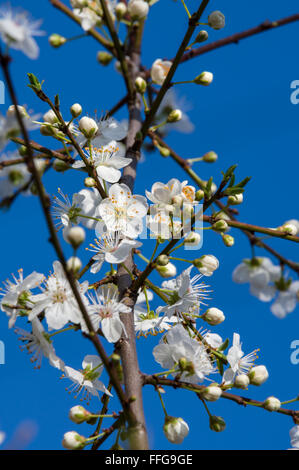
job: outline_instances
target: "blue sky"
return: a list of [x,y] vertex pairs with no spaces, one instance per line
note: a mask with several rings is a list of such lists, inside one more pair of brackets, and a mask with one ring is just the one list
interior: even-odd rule
[[[210,87],[183,85],[177,88],[178,96],[184,96],[193,107],[189,114],[197,129],[190,136],[172,132],[167,141],[184,157],[197,157],[210,150],[218,153],[219,161],[212,165],[198,163],[195,168],[204,180],[212,175],[219,183],[222,171],[238,162],[237,176],[241,179],[249,175],[253,177],[246,190],[244,203],[240,209],[240,220],[274,228],[290,218],[298,218],[298,179],[299,107],[290,103],[290,83],[299,78],[297,51],[299,24],[294,23],[199,57],[181,66],[176,75],[177,80],[190,80],[204,70],[212,71],[215,79]],[[223,310],[227,319],[215,332],[231,339],[234,331],[240,333],[246,353],[261,347],[259,362],[267,366],[271,376],[263,387],[252,387],[243,395],[262,400],[270,395],[286,400],[295,396],[298,391],[299,365],[291,365],[290,358],[292,341],[299,338],[298,309],[281,321],[271,314],[269,306],[250,296],[247,285],[235,285],[230,277],[234,267],[245,257],[250,257],[250,247],[245,236],[234,231],[236,242],[233,248],[224,248],[218,235],[209,231],[205,235],[201,254],[213,254],[220,259],[220,268],[208,281],[213,291],[211,305]],[[0,399],[1,403],[0,426],[11,439],[17,426],[25,420],[35,423],[36,434],[28,449],[60,449],[63,432],[77,428],[67,417],[69,408],[78,402],[65,391],[67,380],[59,380],[59,374],[44,361],[41,370],[34,370],[27,355],[18,350],[17,335],[7,329],[7,319],[3,313],[0,317],[0,339],[5,342],[6,364],[0,366]],[[168,390],[164,397],[169,414],[182,417],[189,423],[190,433],[181,446],[173,446],[162,436],[163,415],[158,398],[150,386],[144,393],[146,415],[152,449],[284,449],[289,447],[288,431],[293,424],[289,418],[254,408],[243,408],[224,399],[210,405],[211,412],[223,416],[227,424],[225,432],[217,434],[209,430],[207,415],[196,397],[187,392]],[[56,50],[49,47],[46,36],[38,39],[41,50],[40,59],[31,61],[17,51],[13,51],[12,70],[20,101],[41,114],[47,110],[26,86],[26,72],[32,72],[45,81],[44,86],[49,96],[60,93],[62,109],[66,117],[70,105],[77,101],[83,105],[84,113],[101,115],[121,98],[125,91],[120,75],[114,72],[113,64],[104,69],[95,61],[99,46],[92,38],[85,38]],[[4,280],[22,266],[26,275],[34,270],[47,274],[56,258],[48,239],[48,235],[37,198],[30,196],[18,199],[9,212],[1,212],[0,234],[1,248],[0,279]],[[142,62],[149,68],[156,58],[173,57],[184,33],[186,19],[180,2],[161,0],[152,10],[146,25]],[[279,2],[251,0],[218,2],[213,0],[206,12],[221,9],[225,15],[227,24],[224,30],[209,32],[211,41],[254,26],[267,19],[274,20],[297,12],[298,1]],[[135,188],[136,194],[142,194],[157,180],[165,182],[174,177],[184,180],[184,174],[173,162],[154,153],[148,155],[140,166]],[[48,35],[54,32],[70,37],[80,33],[80,29],[61,13],[51,7],[48,1],[22,0],[22,7],[30,11],[34,18],[43,18],[43,28]],[[85,354],[93,354],[93,347],[78,334],[60,334],[55,344],[57,353],[69,365],[78,369]],[[59,187],[70,194],[83,188],[83,178],[68,173],[63,176],[53,172],[45,176],[44,181],[49,193],[54,195]],[[151,351],[158,339],[139,340],[140,363],[142,371],[157,372],[160,367],[154,363]],[[270,245],[291,259],[298,260],[298,248],[289,241],[271,240]],[[92,430],[87,426],[77,426],[78,432],[87,435]],[[96,412],[99,405],[94,399],[90,408]],[[126,118],[125,111],[116,114],[119,119]],[[87,262],[88,256],[82,249],[81,258]],[[0,107],[2,113],[10,103],[7,96],[7,104]],[[191,9],[199,3],[188,0]],[[42,141],[36,131],[32,138]],[[19,6],[18,1],[12,1],[12,6]]]

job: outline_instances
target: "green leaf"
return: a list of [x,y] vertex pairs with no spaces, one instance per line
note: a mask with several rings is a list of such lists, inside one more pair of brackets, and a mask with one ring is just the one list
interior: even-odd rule
[[224,342],[217,350],[219,351],[223,351],[228,347],[229,343],[229,338],[227,338]]
[[31,73],[26,74],[28,75],[29,80],[30,84],[28,86],[34,90],[35,91],[40,91],[41,89],[41,84],[35,75]]

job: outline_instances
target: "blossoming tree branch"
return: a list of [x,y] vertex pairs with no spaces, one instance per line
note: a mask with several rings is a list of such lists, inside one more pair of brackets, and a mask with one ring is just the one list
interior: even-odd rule
[[[0,116],[0,145],[2,151],[11,142],[17,149],[1,155],[0,166],[1,190],[1,207],[11,207],[17,197],[30,192],[39,198],[55,254],[52,273],[47,277],[37,271],[23,274],[22,270],[5,282],[1,300],[1,310],[7,315],[9,328],[13,328],[34,362],[40,367],[43,355],[63,375],[78,398],[86,401],[71,408],[69,415],[73,428],[63,436],[63,446],[69,449],[100,448],[111,435],[116,437],[112,448],[149,449],[148,436],[142,396],[144,387],[150,385],[161,401],[165,436],[172,443],[181,444],[189,431],[182,407],[176,417],[168,412],[166,388],[172,387],[196,395],[208,415],[210,430],[221,432],[227,427],[224,418],[213,414],[213,401],[225,399],[247,407],[256,406],[263,411],[283,414],[294,422],[290,432],[292,448],[299,448],[299,411],[286,405],[298,402],[299,396],[294,396],[283,402],[274,394],[258,402],[254,397],[254,388],[263,384],[269,376],[266,366],[258,362],[257,351],[247,352],[238,332],[231,332],[231,339],[223,339],[213,329],[225,320],[225,314],[211,303],[211,291],[206,282],[220,266],[215,255],[203,252],[202,233],[217,232],[225,251],[235,243],[234,235],[241,231],[248,237],[252,256],[240,262],[232,274],[235,283],[248,283],[252,294],[263,302],[271,302],[270,311],[281,319],[294,310],[298,301],[299,282],[286,275],[285,267],[298,276],[299,264],[271,248],[271,237],[284,239],[286,243],[299,243],[299,220],[280,221],[277,227],[262,227],[239,220],[237,207],[242,203],[249,177],[239,181],[236,164],[205,182],[194,169],[197,162],[212,163],[218,159],[213,150],[197,158],[182,157],[166,142],[170,130],[189,132],[194,126],[178,103],[175,92],[181,83],[206,87],[213,82],[213,73],[204,70],[182,82],[176,81],[176,72],[182,63],[214,50],[299,20],[298,14],[256,26],[215,42],[209,43],[209,29],[219,30],[225,27],[225,18],[221,11],[209,11],[209,0],[197,2],[179,0],[172,8],[181,8],[186,30],[178,45],[176,56],[170,59],[157,58],[150,68],[140,60],[147,18],[159,5],[159,0],[70,0],[70,6],[58,0],[49,0],[52,5],[81,28],[77,37],[67,38],[57,33],[50,35],[49,42],[57,50],[68,42],[90,35],[101,45],[98,60],[104,67],[114,60],[116,70],[110,73],[121,73],[127,93],[100,120],[82,105],[69,103],[69,114],[65,117],[61,110],[59,92],[53,98],[39,77],[28,72],[28,84],[45,113],[33,115],[19,102],[12,71],[19,50],[30,59],[37,59],[40,51],[34,37],[44,34],[40,29],[41,21],[32,20],[29,14],[6,7],[0,10],[0,27],[1,39],[0,62],[11,100],[7,113]],[[140,159],[143,151],[174,160],[186,173],[186,181],[181,181],[173,175],[168,182],[163,175],[140,195],[133,191]],[[77,335],[81,333],[94,346],[94,355],[82,355],[82,369],[76,370],[56,354],[54,346],[56,334]],[[58,188],[56,197],[49,196],[42,177],[49,171],[65,173],[65,177],[80,173],[85,186],[70,197]],[[142,357],[137,356],[136,339],[150,334],[159,337],[152,351],[158,368],[153,374],[144,370]],[[30,132],[37,129],[49,139],[47,147],[30,138]],[[128,122],[118,122],[112,115],[126,105],[128,113]],[[89,436],[82,436],[76,427],[85,422],[91,424]],[[89,262],[83,266],[80,257],[84,247],[90,252]],[[65,243],[71,245],[74,255],[67,260],[64,254]],[[177,261],[187,264],[185,270],[177,272]],[[151,256],[145,257],[144,246],[150,246]],[[264,250],[266,256],[257,256],[256,248]],[[156,283],[157,273],[166,280]]]

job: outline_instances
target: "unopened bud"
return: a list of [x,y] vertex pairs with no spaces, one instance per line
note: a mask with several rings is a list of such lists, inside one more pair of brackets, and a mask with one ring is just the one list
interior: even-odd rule
[[280,229],[287,234],[294,236],[297,235],[298,230],[296,226],[293,224],[289,223],[285,223]]
[[53,167],[55,171],[59,172],[63,172],[69,169],[70,167],[67,163],[62,160],[58,159],[55,159],[53,163]]
[[82,117],[79,122],[79,127],[80,131],[84,134],[86,138],[90,139],[91,138],[96,134],[98,130],[98,126],[96,122],[93,119],[86,116],[84,117]]
[[268,379],[269,375],[267,369],[264,365],[260,365],[260,366],[253,367],[250,371],[248,375],[249,375],[250,383],[257,386],[261,385]]
[[217,258],[213,255],[204,255],[199,258],[198,258],[193,261],[193,265],[198,268],[201,273],[202,274],[206,276],[211,276],[215,270],[219,268],[219,262]]
[[224,220],[218,220],[212,225],[212,229],[215,231],[220,232],[224,232],[228,229],[228,225],[226,221]]
[[228,198],[228,204],[231,205],[238,205],[242,203],[243,201],[243,195],[242,193],[238,193],[240,194],[230,195]]
[[94,179],[91,177],[86,177],[84,181],[84,185],[87,187],[96,187],[96,183],[95,179]]
[[113,58],[113,55],[105,51],[99,51],[97,55],[97,59],[100,64],[105,66],[109,65]]
[[169,416],[165,417],[165,422],[163,428],[164,433],[167,439],[172,443],[177,444],[181,444],[186,436],[188,435],[189,431],[189,427],[187,423],[181,418],[177,418]]
[[277,411],[280,409],[281,405],[281,403],[279,399],[273,396],[270,396],[265,400],[264,405],[263,405],[265,409],[272,412],[273,411]]
[[203,190],[198,190],[197,192],[196,190],[195,197],[196,201],[198,201],[198,202],[202,200],[203,199],[205,194]]
[[70,450],[74,450],[83,449],[86,441],[85,437],[78,434],[78,433],[74,431],[71,431],[66,433],[65,432],[64,437],[62,443],[63,447]]
[[163,266],[156,266],[156,269],[161,276],[165,278],[173,277],[176,276],[177,271],[175,265],[171,263],[169,263]]
[[130,0],[127,7],[128,8],[128,12],[132,18],[133,19],[138,20],[142,19],[146,17],[149,11],[149,6],[147,2],[143,0]]
[[225,246],[230,247],[234,245],[235,241],[234,237],[231,236],[227,234],[224,234],[222,237],[223,243],[224,241]]
[[170,123],[174,123],[180,121],[182,118],[182,113],[179,109],[175,109],[170,112],[167,118],[167,122]]
[[213,11],[208,17],[208,22],[209,26],[216,30],[222,29],[225,25],[225,17],[221,11]]
[[145,80],[141,77],[137,77],[135,81],[135,85],[137,90],[140,94],[144,94],[147,88],[147,84]]
[[221,310],[217,308],[213,307],[207,310],[202,317],[208,324],[213,326],[217,325],[221,323],[225,320],[225,316]]
[[77,118],[82,112],[82,106],[78,103],[76,103],[72,105],[70,109],[71,115],[72,113],[73,118]]
[[82,264],[81,260],[77,257],[72,256],[72,257],[69,258],[67,262],[67,269],[75,274],[81,269],[82,265]]
[[83,406],[78,405],[73,407],[72,407],[69,412],[69,416],[70,420],[76,423],[76,424],[80,424],[88,420],[91,414],[90,412],[86,410]]
[[127,6],[123,3],[118,3],[115,8],[115,14],[117,19],[120,20],[124,17],[127,12]]
[[219,416],[217,416],[213,415],[215,416],[210,416],[210,429],[216,432],[221,432],[225,430],[226,426],[226,424],[223,418]]
[[59,122],[58,118],[55,113],[51,108],[50,110],[46,112],[43,116],[43,118],[44,122],[52,124],[58,123]]
[[195,246],[199,244],[201,240],[201,236],[199,233],[191,231],[186,237],[185,236],[184,243],[187,245]]
[[209,36],[207,31],[205,30],[201,30],[197,35],[194,42],[197,43],[201,43],[207,40]]
[[245,374],[240,374],[238,375],[237,375],[234,381],[234,386],[237,388],[243,389],[247,389],[250,382],[250,381],[249,377]]
[[213,80],[213,74],[210,72],[204,71],[193,80],[194,83],[197,84],[206,86],[210,85]]
[[222,394],[222,392],[221,388],[215,385],[210,385],[212,386],[208,386],[206,389],[205,388],[201,394],[201,397],[206,400],[209,401],[213,402],[218,400]]
[[73,247],[75,249],[79,247],[84,241],[86,236],[83,228],[79,226],[74,226],[69,229],[66,236],[68,241]]
[[27,155],[28,151],[27,153],[27,147],[23,145],[21,145],[18,149],[18,151],[20,155],[20,156],[24,156]]
[[157,265],[161,266],[165,266],[169,263],[169,259],[167,255],[163,254],[165,255],[160,255],[157,259]]
[[[21,116],[21,117],[25,117],[28,118],[29,116],[24,106],[18,105],[17,104],[17,108]],[[7,111],[7,116],[11,116],[16,114],[16,109],[15,105],[10,105]]]
[[58,34],[57,34],[53,33],[55,34],[50,35],[49,40],[50,45],[55,48],[59,48],[61,46],[66,43],[67,39],[64,37]]
[[210,151],[203,155],[203,161],[207,162],[208,163],[212,163],[216,161],[217,161],[218,157],[218,156],[214,151]]

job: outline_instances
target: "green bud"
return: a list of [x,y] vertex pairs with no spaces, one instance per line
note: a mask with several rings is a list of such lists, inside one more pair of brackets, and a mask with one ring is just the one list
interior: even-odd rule
[[226,426],[226,424],[223,418],[219,416],[215,416],[215,415],[210,417],[210,429],[213,431],[217,432],[221,432],[225,430]]
[[165,266],[169,263],[169,259],[167,255],[160,255],[157,259],[157,264],[160,266]]
[[194,42],[197,43],[201,43],[207,40],[209,36],[207,31],[205,30],[201,30],[197,35]]
[[218,220],[212,225],[212,229],[215,231],[220,232],[225,232],[227,230],[228,226],[227,222],[224,220]]
[[61,46],[66,43],[67,39],[64,37],[58,34],[52,34],[49,38],[49,42],[52,47],[57,48]]
[[147,84],[145,80],[141,77],[137,77],[135,81],[135,85],[137,90],[140,94],[144,94],[147,88]]
[[105,51],[100,51],[99,53],[98,51],[97,58],[98,62],[102,65],[105,66],[109,65],[113,58],[113,55]]
[[69,169],[70,167],[67,163],[62,160],[58,159],[55,159],[53,163],[53,169],[58,172],[63,172]]
[[234,237],[231,236],[227,234],[226,234],[222,236],[222,239],[225,245],[225,246],[230,247],[234,245],[235,241]]
[[212,163],[216,161],[217,161],[218,157],[218,156],[214,151],[210,151],[203,155],[203,161],[207,162],[208,163]]
[[18,148],[18,153],[19,151],[20,156],[23,156],[27,155],[27,147],[23,145]]
[[196,202],[197,201],[201,201],[204,197],[205,194],[203,190],[202,191],[201,189],[197,191],[195,195]]

